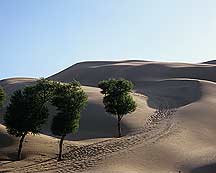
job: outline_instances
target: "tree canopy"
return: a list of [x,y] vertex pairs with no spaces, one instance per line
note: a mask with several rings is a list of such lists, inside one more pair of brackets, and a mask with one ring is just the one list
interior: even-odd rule
[[68,133],[74,133],[79,129],[80,113],[81,111],[85,106],[87,102],[87,96],[85,92],[82,89],[79,83],[75,81],[74,82],[67,84],[58,83],[55,90],[54,96],[52,99],[52,104],[57,107],[57,114],[53,119],[52,125],[51,126],[51,130],[54,135],[61,136],[61,139],[59,145],[59,155],[58,160],[62,160],[62,149],[63,141],[65,137]]
[[7,110],[4,119],[6,126],[7,129],[9,133],[18,137],[22,136],[24,134],[31,133],[36,134],[40,132],[41,126],[45,121],[48,115],[48,112],[47,107],[44,107],[40,100],[42,99],[35,93],[34,87],[30,86],[32,87],[27,87],[22,91],[23,90],[18,90],[14,92],[14,93],[11,97],[9,105],[7,106]]
[[28,133],[37,134],[40,132],[42,124],[44,124],[48,116],[48,109],[46,103],[48,101],[52,94],[52,88],[54,84],[53,84],[47,80],[43,79],[41,79],[34,85],[25,87],[23,90],[18,90],[14,92],[10,99],[10,103],[7,107],[6,113],[4,117],[5,124],[7,129],[8,133],[17,137],[21,137],[19,146],[17,159],[20,160],[21,158],[21,154],[22,144],[24,140],[25,137]]
[[118,124],[118,135],[120,138],[121,134],[121,126],[120,122],[124,115],[134,112],[137,106],[133,98],[130,94],[131,91],[132,93],[133,86],[132,82],[129,81],[124,79],[118,79],[120,80],[115,79],[112,79],[108,80],[104,80],[100,82],[99,81],[98,87],[102,89],[101,93],[105,95],[103,99],[103,102],[105,106],[105,108],[107,112],[117,116]]
[[0,86],[0,107],[2,107],[4,99],[4,95],[5,96],[3,88]]
[[124,93],[130,93],[133,88],[134,87],[132,82],[124,79],[112,79],[108,80],[104,80],[99,82],[98,87],[102,89],[101,93],[107,95],[117,96]]
[[136,104],[132,96],[131,96],[126,93],[122,93],[124,94],[116,95],[117,96],[109,95],[105,96],[103,102],[105,106],[106,111],[110,113],[115,115],[119,115],[121,119],[124,115],[134,112],[136,108]]

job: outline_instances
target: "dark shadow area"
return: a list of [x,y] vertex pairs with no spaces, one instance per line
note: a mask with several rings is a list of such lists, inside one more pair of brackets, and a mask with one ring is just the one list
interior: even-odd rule
[[212,164],[206,165],[194,168],[189,171],[191,173],[216,173],[216,163],[214,163]]
[[[80,123],[80,128],[77,134],[76,133],[73,137],[74,140],[79,140],[97,138],[102,138],[113,137],[117,135],[117,121],[114,115],[109,114],[105,112],[104,108],[101,104],[101,106],[97,105],[99,104],[89,103],[86,109],[83,111]],[[121,123],[122,127],[122,132],[124,136],[125,132],[129,131],[129,127],[127,127],[123,122]]]
[[[56,160],[57,157],[53,158],[52,158],[41,161],[36,162],[32,164],[27,164],[29,165],[19,167],[19,169],[23,169],[30,168],[33,166],[39,165],[40,164],[48,162],[54,160],[52,161]],[[0,163],[0,167],[2,165],[6,165],[16,161],[18,160],[12,160],[14,161],[8,160],[2,160],[5,161],[9,161],[11,162],[4,163]],[[12,172],[10,171],[0,171],[3,172]]]
[[[145,81],[159,79],[181,78],[196,79],[205,80],[209,81],[216,82],[216,75],[215,77],[216,71],[216,66],[204,66],[200,65],[194,66],[193,65],[189,66],[185,65],[181,66],[182,65],[177,63],[177,64],[172,66],[167,64],[162,64],[148,63],[150,64],[146,64],[138,66],[131,66],[127,68],[124,72],[126,78],[135,82],[136,84],[136,81]],[[120,69],[124,70],[124,67],[123,67],[118,66],[119,71]]]
[[201,98],[202,94],[201,89],[201,85],[199,81],[191,80],[165,80],[161,81],[153,81],[137,82],[135,88],[136,88],[136,92],[141,93],[149,97],[147,102],[149,106],[153,108],[157,108],[161,106],[167,106],[170,108],[176,108],[187,105],[194,102],[199,100]]
[[[165,65],[157,64],[151,64],[143,66],[143,69],[147,67],[148,65],[149,71],[150,71],[156,75],[155,77],[172,78],[183,78],[196,79],[205,80],[209,81],[216,82],[216,75],[215,77],[216,71],[216,66],[182,66],[170,67]],[[149,74],[149,77],[151,77],[151,74]]]
[[8,173],[12,171],[4,170],[6,171],[1,171],[1,173]]
[[2,148],[10,146],[14,144],[15,144],[16,141],[15,141],[14,137],[13,137],[8,134],[0,133],[0,137],[1,141],[0,144],[0,148]]
[[[69,140],[76,140],[76,141],[88,139],[101,138],[106,138],[113,137],[117,136],[117,121],[115,117],[105,112],[103,105],[92,103],[94,102],[88,102],[88,104],[85,110],[81,112],[80,126],[78,132],[75,134],[71,134],[67,135],[66,139]],[[47,122],[43,127],[42,133],[51,136],[59,138],[58,136],[53,136],[50,130],[51,123],[52,121],[52,117],[56,114],[54,109],[52,108],[50,115]],[[128,134],[126,133],[130,131],[130,128],[122,122],[121,124],[122,126],[122,131],[123,135]]]
[[[0,157],[0,161],[11,161],[12,162],[17,161],[17,151],[13,150],[15,151],[6,152],[2,153],[1,151],[1,154],[5,157]],[[23,159],[27,158],[26,157],[25,153],[23,151],[22,158]],[[5,164],[9,164],[10,162],[9,163],[5,163]]]
[[216,66],[199,66],[197,67],[184,67],[172,68],[172,74],[170,71],[170,77],[177,78],[184,78],[197,79],[206,80],[214,82],[216,82]]

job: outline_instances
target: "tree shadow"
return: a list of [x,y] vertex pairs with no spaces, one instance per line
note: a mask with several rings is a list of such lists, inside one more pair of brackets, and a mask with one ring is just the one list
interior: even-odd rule
[[[41,161],[39,161],[34,163],[19,167],[19,169],[23,169],[30,168],[33,166],[40,165],[40,164],[48,162],[53,160],[54,162],[57,158],[58,157],[54,157]],[[11,161],[6,163],[0,164],[1,167],[1,165],[5,165],[9,164],[13,162],[16,162],[18,160],[12,160],[14,161],[9,160],[7,161]],[[3,172],[7,173],[5,172],[12,172],[9,170],[7,170],[3,171],[5,170],[1,171],[3,170],[0,171],[1,173]],[[8,160],[4,160],[2,161],[6,161]]]
[[[117,136],[117,121],[114,115],[113,115],[106,113],[104,108],[103,105],[99,106],[100,105],[90,102],[89,102],[87,107],[82,113],[81,119],[80,122],[80,128],[77,134],[73,135],[73,139],[75,140],[79,140],[97,138],[107,138]],[[122,131],[124,135],[130,129],[127,125],[122,122],[121,121]]]
[[[66,138],[64,139],[76,141],[83,140],[99,138],[109,138],[117,136],[117,121],[114,115],[109,114],[105,112],[104,106],[97,103],[92,102],[88,102],[88,104],[85,110],[83,110],[81,114],[80,125],[78,132],[74,134],[68,134]],[[51,136],[59,138],[59,137],[53,135],[50,130],[49,131],[52,121],[52,117],[56,114],[54,110],[52,110],[52,113],[50,113],[49,119],[43,128],[42,133]],[[128,133],[131,129],[123,122],[121,122],[122,130],[122,134],[124,135]]]
[[193,168],[188,172],[193,173],[215,173],[216,171],[216,163],[211,163],[213,164],[210,164],[198,167],[194,168]]
[[[17,161],[17,153],[15,152],[5,152],[4,155],[3,159],[1,156],[0,161],[7,161],[7,163],[2,163],[4,164],[1,163],[0,165],[5,165],[10,163],[13,162]],[[22,154],[22,159],[26,158],[25,154]]]
[[7,134],[1,133],[0,134],[0,138],[2,142],[0,142],[0,148],[4,148],[12,145],[16,143],[16,140],[14,139],[15,138]]

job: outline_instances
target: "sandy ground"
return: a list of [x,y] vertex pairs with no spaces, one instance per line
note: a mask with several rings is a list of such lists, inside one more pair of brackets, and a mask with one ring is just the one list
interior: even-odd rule
[[[64,148],[64,161],[57,163],[56,160],[58,141],[55,137],[50,137],[49,123],[56,111],[52,110],[49,118],[49,122],[44,126],[42,131],[43,135],[37,136],[28,136],[23,149],[23,160],[18,162],[13,161],[17,148],[17,140],[7,134],[3,125],[0,126],[0,172],[112,172],[118,172],[177,173],[180,171],[186,173],[211,173],[216,172],[216,140],[215,136],[216,128],[216,82],[216,66],[213,64],[194,64],[172,63],[164,63],[141,61],[126,61],[122,62],[88,62],[77,64],[51,77],[53,79],[68,82],[74,79],[78,80],[84,85],[83,88],[87,93],[89,97],[89,102],[87,107],[82,113],[79,132],[75,135],[68,135]],[[125,117],[122,122],[124,135],[121,139],[115,138],[116,129],[115,127],[116,123],[115,119],[104,111],[102,101],[102,96],[99,89],[95,87],[98,81],[111,77],[123,77],[132,80],[135,85],[135,89],[134,98],[138,104],[138,109],[132,114]],[[17,88],[30,83],[35,79],[19,79],[15,78],[2,81],[0,83],[5,89],[9,95]],[[169,111],[164,110],[158,113],[154,111],[161,105],[170,107]]]

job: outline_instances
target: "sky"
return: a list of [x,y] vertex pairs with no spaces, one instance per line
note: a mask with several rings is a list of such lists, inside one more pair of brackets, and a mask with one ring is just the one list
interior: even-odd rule
[[189,62],[196,63],[215,59],[216,49],[216,0],[0,0],[0,79],[11,77],[46,77],[62,70],[80,61],[107,60],[117,60],[136,59],[160,61],[166,61]]

